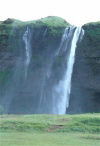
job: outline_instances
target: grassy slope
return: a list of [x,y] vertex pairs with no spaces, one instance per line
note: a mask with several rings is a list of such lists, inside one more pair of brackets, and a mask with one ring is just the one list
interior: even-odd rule
[[25,146],[73,146],[95,146],[93,145],[99,146],[100,142],[100,114],[86,114],[84,115],[66,115],[64,116],[50,115],[4,115],[0,116],[0,141],[1,146],[20,146],[18,145]]

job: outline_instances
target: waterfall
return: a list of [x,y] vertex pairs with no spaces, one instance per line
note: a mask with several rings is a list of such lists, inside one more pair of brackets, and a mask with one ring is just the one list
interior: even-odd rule
[[26,53],[25,62],[25,79],[27,77],[28,67],[30,63],[31,57],[31,52],[30,41],[30,37],[31,35],[29,27],[28,26],[23,36],[23,40],[25,44],[25,51],[26,49],[25,53],[26,51],[25,55]]
[[[81,41],[84,34],[84,32],[81,27],[76,28],[74,27],[70,27],[66,28],[62,36],[62,38],[59,46],[60,47],[55,49],[56,43],[48,40],[47,42],[45,41],[47,33],[47,28],[45,29],[43,34],[39,34],[34,38],[30,28],[28,26],[23,34],[22,33],[21,40],[21,44],[19,49],[22,49],[20,53],[16,59],[15,65],[13,69],[13,75],[8,85],[4,97],[4,101],[2,101],[6,109],[5,112],[8,113],[33,113],[65,114],[66,112],[66,108],[68,108],[69,104],[69,100],[71,88],[71,81],[73,69],[73,67],[75,59],[75,50],[77,46],[77,42]],[[35,50],[32,58],[32,50]],[[24,50],[23,47],[23,43],[24,45]],[[37,30],[35,33],[37,34]],[[31,67],[29,66],[31,63]],[[40,42],[40,44],[37,43]]]
[[[65,114],[66,112],[66,108],[68,108],[69,104],[69,100],[71,88],[71,79],[73,70],[73,66],[75,61],[75,52],[77,45],[77,43],[79,39],[81,40],[84,34],[84,30],[80,27],[74,28],[76,27],[71,27],[73,28],[65,29],[64,34],[63,34],[59,50],[59,51],[58,55],[63,47],[63,49],[65,51],[67,48],[68,50],[68,45],[70,46],[69,50],[70,49],[66,59],[67,63],[67,64],[64,77],[63,80],[60,80],[58,85],[55,88],[55,96],[61,97],[60,98],[59,102],[57,106],[57,111],[55,111],[59,114]],[[63,46],[65,44],[64,48]],[[70,42],[68,42],[69,41],[70,39]],[[68,44],[70,43],[70,45]]]

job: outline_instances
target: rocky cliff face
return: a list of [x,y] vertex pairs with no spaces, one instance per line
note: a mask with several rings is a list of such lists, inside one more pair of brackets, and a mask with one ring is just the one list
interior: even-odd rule
[[[58,17],[48,17],[38,21],[28,22],[23,22],[16,20],[9,19],[5,21],[0,24],[0,80],[0,104],[4,107],[5,113],[48,113],[52,110],[53,104],[50,96],[51,94],[52,87],[62,75],[63,73],[60,68],[63,68],[62,61],[63,56],[59,56],[55,58],[55,56],[60,44],[61,38],[65,28],[69,26],[69,24],[62,19]],[[31,60],[27,71],[27,79],[25,76],[25,65],[27,54],[27,43],[29,43],[30,47]],[[24,34],[27,40],[26,41],[26,45],[23,39]],[[30,37],[29,35],[27,31],[27,27],[30,32]],[[52,76],[51,78],[49,77]]]
[[77,113],[96,112],[100,112],[100,24],[99,22],[97,23],[90,23],[83,26],[84,31],[85,29],[85,34],[82,41],[79,43],[76,52],[76,56],[72,80],[72,89],[70,101],[69,113]]
[[[63,77],[66,65],[64,52],[56,57],[57,50],[60,46],[61,38],[65,28],[71,26],[62,19],[58,17],[48,17],[38,21],[24,22],[12,19],[9,19],[3,22],[0,22],[0,103],[4,108],[5,113],[50,113],[51,107],[55,106],[55,102],[51,95],[52,87]],[[100,23],[89,23],[91,24],[84,25],[83,28],[85,32],[84,36],[81,42],[79,42],[76,50],[76,55],[73,73],[72,80],[72,87],[71,91],[69,108],[67,109],[67,113],[73,113],[96,112],[100,112],[100,51]],[[25,43],[23,39],[23,36],[27,30],[27,26],[30,32],[30,36],[31,60],[29,66],[28,65],[27,77],[25,77],[25,62],[27,54],[26,53],[27,47],[26,49]],[[57,104],[59,102],[56,100]]]

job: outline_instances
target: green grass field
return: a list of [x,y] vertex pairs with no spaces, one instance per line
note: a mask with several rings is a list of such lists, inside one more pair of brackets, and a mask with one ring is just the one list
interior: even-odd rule
[[0,118],[0,146],[100,146],[100,114],[83,114],[81,115],[63,115],[65,116],[57,115],[1,115]]

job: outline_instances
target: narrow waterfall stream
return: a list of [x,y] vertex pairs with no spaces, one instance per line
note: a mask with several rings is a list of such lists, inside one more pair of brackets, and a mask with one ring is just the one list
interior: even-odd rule
[[25,44],[25,51],[26,49],[25,53],[26,51],[25,65],[25,78],[27,78],[28,67],[30,63],[31,57],[31,52],[30,48],[31,50],[30,43],[30,37],[31,35],[30,30],[27,26],[27,28],[23,36],[23,40]]
[[84,34],[84,32],[82,28],[80,27],[76,27],[78,28],[71,27],[73,28],[68,29],[70,30],[66,29],[65,28],[64,34],[63,34],[61,43],[59,51],[62,49],[64,42],[65,44],[64,50],[68,49],[68,42],[69,44],[68,40],[70,40],[70,50],[66,60],[67,61],[67,65],[64,77],[63,76],[63,80],[59,81],[59,83],[55,88],[56,92],[55,90],[56,93],[55,96],[57,96],[57,94],[60,98],[57,110],[58,110],[57,113],[60,114],[65,114],[66,112],[66,108],[68,108],[69,104],[69,100],[71,88],[71,81],[73,69],[73,67],[75,60],[75,52],[77,45],[77,43],[79,39],[81,40]]
[[75,61],[75,52],[77,45],[77,43],[79,39],[79,37],[82,31],[82,28],[81,27],[77,27],[75,31],[73,36],[71,45],[70,52],[67,63],[67,68],[65,76],[65,87],[64,85],[65,89],[64,88],[65,91],[67,96],[66,101],[66,106],[68,109],[69,103],[69,98],[71,87],[71,79],[73,70],[73,66]]

